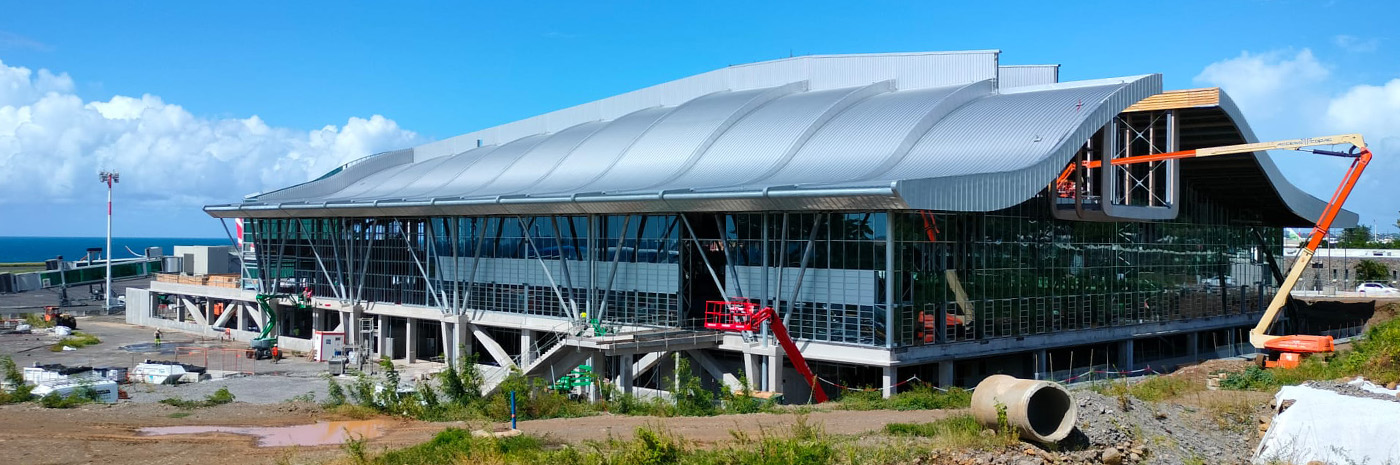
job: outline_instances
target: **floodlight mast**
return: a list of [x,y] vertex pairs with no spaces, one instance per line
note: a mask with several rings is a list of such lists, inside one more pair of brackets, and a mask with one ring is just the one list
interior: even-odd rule
[[112,243],[112,196],[113,184],[119,183],[119,173],[115,171],[103,171],[99,173],[100,181],[107,185],[106,256],[104,294],[105,292],[104,314],[110,313],[112,308],[112,271],[111,267]]

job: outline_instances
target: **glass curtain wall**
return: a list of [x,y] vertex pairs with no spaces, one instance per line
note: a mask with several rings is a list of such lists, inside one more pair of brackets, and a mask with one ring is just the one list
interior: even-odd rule
[[896,345],[907,346],[1087,329],[1259,311],[1277,287],[1264,255],[1282,256],[1281,229],[1247,225],[1254,220],[1214,205],[1187,190],[1179,219],[1159,222],[1088,222],[1051,219],[1039,198],[1005,210],[983,214],[901,213],[895,218],[897,319]]
[[593,316],[612,323],[671,325],[678,324],[678,265],[680,240],[674,215],[632,215],[629,219],[621,216],[369,218],[248,219],[250,235],[269,280],[283,292],[300,292],[308,286],[314,295],[367,301],[468,310],[486,310],[567,318],[597,308]]

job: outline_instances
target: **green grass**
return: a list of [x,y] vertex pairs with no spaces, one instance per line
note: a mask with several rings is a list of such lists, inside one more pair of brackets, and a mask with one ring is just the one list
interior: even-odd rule
[[1003,448],[1017,443],[1015,436],[1008,434],[982,434],[985,429],[970,414],[953,416],[927,423],[890,423],[885,426],[885,433],[895,436],[909,436],[933,439],[935,444],[940,447],[954,449],[967,448],[981,450],[993,450]]
[[93,335],[86,333],[75,331],[69,336],[62,339],[48,349],[53,352],[61,352],[65,346],[77,349],[84,347],[101,343],[100,339]]
[[1319,354],[1306,357],[1299,367],[1291,369],[1261,369],[1253,366],[1243,372],[1230,374],[1220,382],[1221,387],[1226,389],[1267,391],[1286,385],[1294,385],[1310,380],[1331,380],[1361,375],[1374,382],[1381,384],[1400,381],[1400,319],[1394,319],[1375,326],[1368,330],[1364,338],[1354,343],[1351,349],[1337,352],[1330,357]]
[[45,271],[45,264],[42,262],[12,262],[10,263],[0,263],[0,273],[26,273],[36,271]]
[[[703,449],[694,447],[682,438],[663,430],[638,428],[630,440],[594,441],[579,447],[561,447],[538,437],[527,435],[503,438],[475,437],[465,430],[450,428],[440,433],[428,442],[375,455],[370,452],[361,441],[350,441],[342,447],[352,463],[387,464],[481,463],[496,464],[525,464],[548,463],[554,465],[584,464],[693,465],[746,464],[769,465],[809,465],[833,463],[870,463],[860,459],[869,455],[852,449],[840,450],[821,428],[800,421],[785,434],[754,437],[734,432],[735,440],[718,449]],[[839,452],[847,452],[846,456],[857,460],[843,460]]]
[[168,418],[178,419],[187,417],[191,415],[191,412],[175,412],[167,415]]
[[845,393],[837,403],[838,408],[846,410],[921,410],[967,408],[971,402],[971,392],[958,388],[953,388],[946,391],[940,391],[929,385],[917,385],[910,390],[897,393],[886,400],[879,391],[860,391]]
[[204,408],[231,403],[235,400],[235,396],[226,388],[221,388],[201,401],[186,400],[177,398],[167,398],[158,402],[183,409],[193,409]]

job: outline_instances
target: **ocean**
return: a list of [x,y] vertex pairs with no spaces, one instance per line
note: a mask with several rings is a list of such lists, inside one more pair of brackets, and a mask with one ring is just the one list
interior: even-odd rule
[[[77,260],[82,258],[88,248],[105,248],[106,237],[12,237],[0,236],[0,263],[19,262],[41,262],[61,255],[66,260]],[[173,253],[173,247],[177,245],[231,245],[228,238],[148,238],[112,237],[112,244],[115,252],[112,256],[117,259],[134,257],[126,248],[141,255],[147,247],[161,247],[165,254]]]

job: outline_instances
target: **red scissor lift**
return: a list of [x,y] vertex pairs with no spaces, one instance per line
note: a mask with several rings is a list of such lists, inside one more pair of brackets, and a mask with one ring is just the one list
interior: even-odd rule
[[809,386],[817,404],[828,400],[802,355],[788,333],[780,318],[773,318],[776,314],[771,307],[760,307],[755,303],[745,300],[733,301],[707,301],[704,326],[708,329],[735,332],[743,332],[752,331],[764,322],[769,322],[772,334],[782,347],[798,372],[802,375]]

